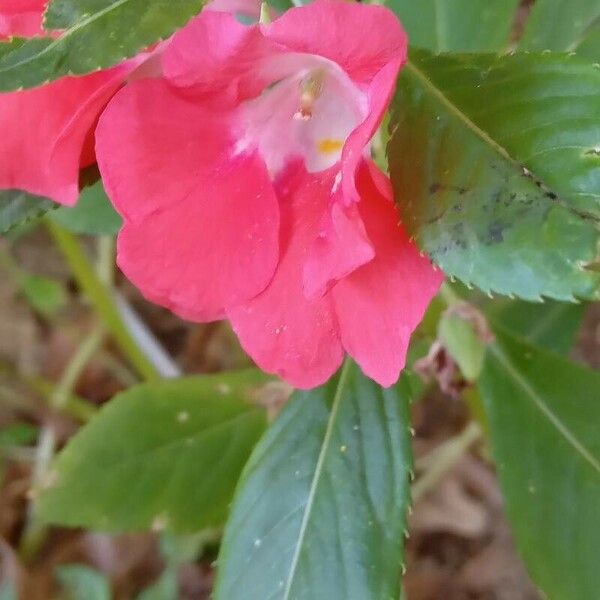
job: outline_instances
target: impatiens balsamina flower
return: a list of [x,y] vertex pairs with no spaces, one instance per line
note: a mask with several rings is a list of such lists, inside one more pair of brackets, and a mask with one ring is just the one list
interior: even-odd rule
[[[93,128],[101,111],[111,97],[122,85],[128,74],[141,63],[142,56],[118,66],[82,77],[67,77],[35,89],[0,94],[0,189],[22,189],[34,194],[45,196],[63,204],[73,205],[79,196],[79,170],[95,162]],[[30,37],[44,34],[41,26],[42,16],[47,0],[1,0],[0,5],[0,42],[11,36]]]
[[162,57],[163,77],[134,81],[115,96],[98,123],[96,153],[107,191],[125,222],[118,241],[119,266],[148,298],[189,319],[203,322],[228,317],[244,347],[262,369],[277,373],[297,387],[308,388],[324,382],[339,366],[346,350],[368,375],[384,385],[394,384],[403,366],[409,338],[442,279],[408,239],[399,222],[388,179],[369,159],[369,143],[381,121],[406,54],[406,36],[394,15],[385,8],[330,0],[319,1],[289,11],[269,25],[243,26],[227,13],[204,12],[176,35]]

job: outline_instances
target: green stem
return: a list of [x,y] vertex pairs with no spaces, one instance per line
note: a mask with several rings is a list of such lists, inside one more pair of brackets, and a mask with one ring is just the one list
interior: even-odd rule
[[97,249],[98,253],[96,270],[101,281],[107,286],[111,286],[114,284],[115,270],[115,261],[116,257],[115,252],[115,241],[113,237],[109,236],[100,236],[97,241]]
[[[27,510],[27,520],[19,542],[19,555],[24,562],[28,562],[38,553],[46,538],[48,530],[47,525],[40,521],[36,514],[36,503],[33,499]],[[44,484],[50,463],[53,457],[56,445],[56,435],[51,425],[47,425],[41,430],[36,449],[34,466],[31,481],[31,490],[37,492]]]
[[441,286],[439,292],[440,297],[446,304],[449,307],[461,302],[461,298],[456,294],[449,284],[448,281],[444,281]]
[[58,410],[64,410],[79,379],[85,368],[103,342],[105,335],[104,327],[99,326],[87,337],[86,337],[68,363],[61,377],[50,398],[50,403],[52,407]]
[[439,481],[454,467],[475,441],[481,437],[482,433],[481,427],[476,422],[471,422],[456,436],[451,438],[416,462],[417,469],[422,469],[423,473],[412,486],[412,498],[415,503],[436,486]]
[[[96,406],[71,392],[66,398],[64,405],[59,409],[66,414],[83,423],[87,422],[96,414],[97,410]],[[57,386],[51,382],[41,377],[26,377],[22,376],[23,381],[34,391],[40,395],[47,401],[49,405],[52,405],[52,399],[56,394],[55,390]]]
[[[80,376],[91,359],[102,343],[104,336],[104,327],[98,327],[77,349],[64,370],[58,383],[49,398],[50,405],[53,409],[64,411]],[[38,443],[34,468],[32,475],[31,490],[37,491],[43,488],[49,473],[49,467],[57,448],[57,436],[52,424],[46,424],[41,432]],[[36,555],[46,538],[48,527],[37,518],[35,499],[29,508],[28,521],[23,532],[20,542],[20,552],[22,557],[27,560]]]
[[148,380],[156,380],[161,377],[154,366],[137,345],[127,329],[114,302],[111,292],[101,280],[85,255],[76,237],[51,220],[46,220],[46,224],[54,239],[64,256],[82,291],[84,291],[118,346],[142,377]]
[[260,9],[260,16],[259,20],[260,24],[263,24],[267,25],[271,23],[271,20],[269,12],[269,6],[267,2],[262,2]]
[[[18,373],[14,366],[7,362],[0,360],[0,375],[11,377],[21,384],[25,385],[42,398],[50,405],[52,396],[55,394],[56,384],[42,377],[34,375],[29,375]],[[84,399],[71,392],[68,396],[64,405],[61,410],[64,414],[68,415],[81,422],[87,422],[95,414],[97,410],[95,406]],[[4,387],[0,387],[0,398],[4,401],[23,410],[24,408],[24,396],[22,392],[18,392],[10,388]]]
[[[75,238],[55,226],[50,228],[59,244],[82,288],[89,292],[103,291],[109,299],[110,295],[104,286],[111,284],[114,271],[114,242],[109,238],[101,238],[98,243],[98,262],[97,273],[86,260]],[[105,336],[105,328],[100,324],[79,346],[65,368],[57,385],[49,397],[50,406],[57,410],[64,410],[82,373],[91,359],[101,346]],[[31,485],[32,490],[36,493],[43,489],[49,475],[50,464],[55,454],[57,445],[57,435],[51,423],[44,426],[39,436]],[[48,526],[39,520],[37,513],[35,498],[29,507],[27,522],[20,540],[19,549],[23,559],[28,560],[37,554],[47,537]],[[102,317],[102,312],[97,310]]]

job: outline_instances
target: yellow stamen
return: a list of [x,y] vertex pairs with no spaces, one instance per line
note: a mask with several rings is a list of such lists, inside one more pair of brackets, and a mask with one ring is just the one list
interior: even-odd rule
[[325,154],[329,154],[334,153],[342,149],[343,145],[343,141],[338,139],[326,138],[317,141],[317,148],[320,153]]

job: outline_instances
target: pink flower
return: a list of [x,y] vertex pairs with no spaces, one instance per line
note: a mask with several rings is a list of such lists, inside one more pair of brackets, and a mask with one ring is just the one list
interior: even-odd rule
[[[79,170],[95,162],[93,130],[100,113],[114,93],[122,86],[125,79],[141,61],[142,56],[112,68],[82,77],[66,77],[36,89],[0,94],[0,189],[22,189],[34,194],[48,197],[63,204],[73,205],[79,196]],[[41,34],[41,19],[47,0],[3,0],[0,9],[0,41],[12,35],[28,37]]]
[[0,40],[11,36],[30,37],[43,34],[42,27],[42,15],[48,0],[3,0],[0,10]]
[[439,286],[442,277],[414,247],[399,224],[388,178],[369,160],[369,142],[380,123],[406,55],[406,36],[394,15],[386,8],[329,0],[290,10],[270,25],[245,27],[225,13],[204,12],[176,35],[162,57],[163,77],[133,82],[114,97],[100,120],[96,135],[98,161],[107,191],[125,221],[118,240],[118,264],[146,297],[193,321],[229,318],[244,348],[264,370],[277,373],[297,387],[308,388],[324,382],[338,367],[347,351],[369,376],[386,386],[395,382],[404,364],[409,338]]
[[208,10],[226,12],[253,20],[258,20],[260,16],[261,4],[261,0],[212,0],[205,8],[204,10]]

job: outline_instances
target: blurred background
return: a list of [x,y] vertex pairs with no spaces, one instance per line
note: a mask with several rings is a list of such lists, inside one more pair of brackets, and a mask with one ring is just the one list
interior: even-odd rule
[[[49,458],[44,434],[53,431],[59,449],[112,395],[139,381],[135,371],[101,327],[96,315],[43,223],[35,220],[0,239],[0,589],[0,599],[21,598],[32,600],[55,598],[90,599],[204,599],[210,596],[219,536],[218,530],[180,538],[152,532],[114,536],[92,531],[41,527],[32,516],[32,482],[43,485]],[[416,463],[405,588],[408,600],[533,600],[539,597],[516,553],[503,510],[502,498],[482,433],[483,424],[477,425],[477,399],[447,352],[436,341],[441,303],[434,302],[413,342],[411,378],[421,397],[413,405],[414,447]],[[226,323],[191,325],[142,299],[132,286],[116,272],[114,285],[126,303],[128,319],[139,320],[162,368],[189,373],[209,373],[246,367],[251,364]],[[600,364],[600,305],[573,305],[568,308],[576,335],[571,358],[598,368]],[[552,305],[519,305],[495,299],[499,311],[511,306],[517,330],[521,319],[552,319]],[[112,240],[80,237],[85,253],[100,266],[112,257]],[[268,401],[272,417],[290,392],[283,386]]]

